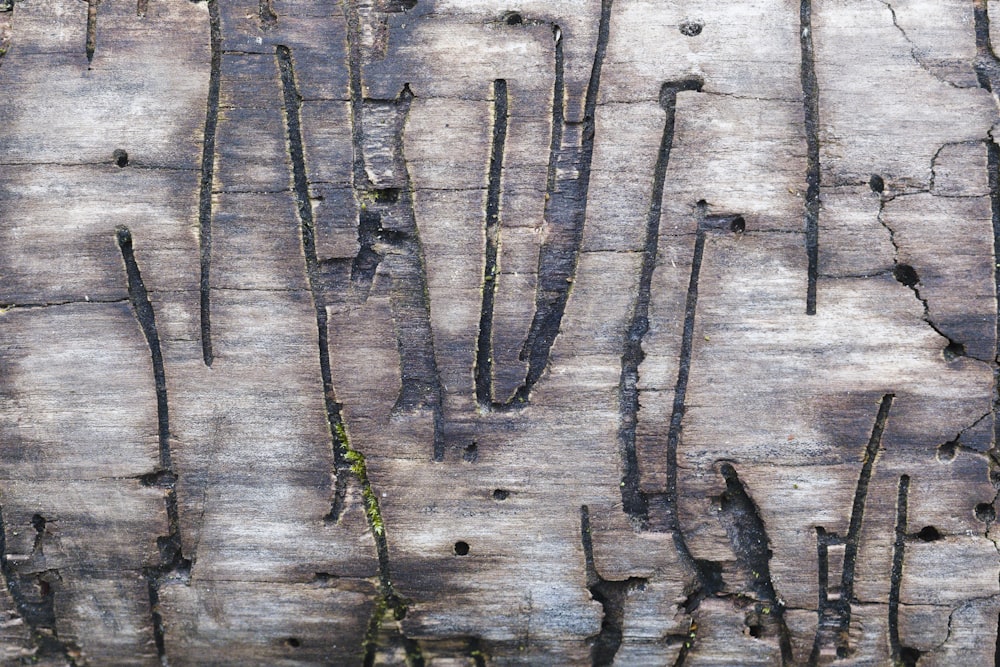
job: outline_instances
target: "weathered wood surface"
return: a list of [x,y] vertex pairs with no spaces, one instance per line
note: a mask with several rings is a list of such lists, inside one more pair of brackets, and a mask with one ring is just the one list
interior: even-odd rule
[[994,664],[1000,603],[997,504],[997,230],[1000,225],[1000,149],[992,141],[1000,79],[986,0],[526,0],[508,5],[494,0],[0,0],[0,508],[2,535],[0,662],[52,665],[551,665]]

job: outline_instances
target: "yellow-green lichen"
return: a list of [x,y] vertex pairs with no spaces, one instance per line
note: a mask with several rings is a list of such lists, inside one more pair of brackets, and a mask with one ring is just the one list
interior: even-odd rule
[[335,434],[344,450],[344,459],[347,463],[351,472],[358,480],[362,487],[362,496],[365,507],[365,513],[372,531],[375,535],[380,537],[384,536],[385,530],[377,498],[371,487],[367,474],[367,468],[365,458],[363,454],[351,448],[343,423],[336,423],[334,427]]

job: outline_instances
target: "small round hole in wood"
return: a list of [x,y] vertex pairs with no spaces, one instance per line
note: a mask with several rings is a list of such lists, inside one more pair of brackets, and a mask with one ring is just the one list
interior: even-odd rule
[[693,37],[700,35],[704,27],[701,22],[692,20],[686,20],[678,26],[681,33],[686,36]]

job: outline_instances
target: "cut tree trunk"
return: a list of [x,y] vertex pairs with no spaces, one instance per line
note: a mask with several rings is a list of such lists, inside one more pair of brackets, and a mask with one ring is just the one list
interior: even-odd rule
[[982,665],[995,663],[1000,599],[997,421],[1000,149],[992,140],[1000,81],[986,0],[216,0],[0,0],[0,664],[83,665]]

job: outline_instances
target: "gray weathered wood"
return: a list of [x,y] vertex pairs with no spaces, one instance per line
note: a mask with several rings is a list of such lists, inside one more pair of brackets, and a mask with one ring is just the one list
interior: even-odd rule
[[0,0],[0,614],[0,663],[59,665],[552,665],[993,664],[1000,616],[996,434],[1000,149],[993,141],[1000,76],[987,0],[617,0],[496,2],[492,0]]

